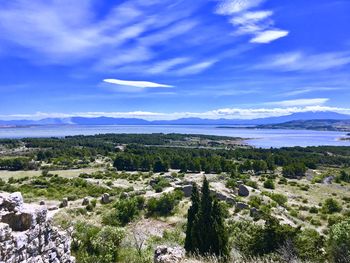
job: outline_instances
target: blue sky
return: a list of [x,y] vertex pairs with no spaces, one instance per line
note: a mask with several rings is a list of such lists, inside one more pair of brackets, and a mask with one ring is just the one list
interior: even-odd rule
[[189,116],[211,118],[251,118],[284,115],[295,112],[331,110],[350,114],[350,1],[346,0],[181,0],[136,0],[120,1],[80,0],[0,0],[0,118],[5,119],[86,116],[140,117],[147,119],[169,119]]

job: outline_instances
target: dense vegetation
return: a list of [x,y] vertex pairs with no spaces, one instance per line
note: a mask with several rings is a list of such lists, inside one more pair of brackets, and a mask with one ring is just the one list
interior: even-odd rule
[[[36,201],[42,200],[59,201],[66,197],[71,204],[57,213],[56,223],[66,229],[74,229],[71,233],[73,239],[72,248],[78,262],[151,262],[155,244],[177,244],[185,247],[189,257],[213,255],[227,261],[237,253],[244,259],[268,259],[273,262],[291,262],[291,261],[349,263],[350,251],[349,222],[350,214],[350,147],[298,147],[274,149],[256,149],[231,143],[238,138],[199,135],[159,134],[108,134],[93,136],[72,136],[64,138],[33,138],[0,141],[0,190],[9,192],[20,191],[27,200]],[[161,235],[144,234],[148,224],[162,225]],[[248,196],[240,195],[238,190],[242,184],[250,190]],[[193,185],[191,198],[184,198],[185,188]],[[100,201],[103,194],[109,194],[111,201],[107,203]],[[84,197],[88,197],[89,202],[82,204]],[[226,199],[227,192],[233,200]],[[198,190],[199,183],[203,187]],[[140,229],[135,228],[140,223]]]

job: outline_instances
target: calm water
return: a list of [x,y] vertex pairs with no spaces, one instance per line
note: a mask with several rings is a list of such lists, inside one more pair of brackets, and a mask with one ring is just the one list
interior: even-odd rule
[[249,145],[266,148],[273,147],[304,146],[317,146],[322,145],[345,146],[350,146],[350,141],[340,141],[339,138],[343,137],[347,134],[343,132],[309,131],[307,130],[274,130],[263,129],[265,130],[239,128],[235,129],[219,128],[215,126],[201,125],[159,125],[155,126],[145,125],[118,125],[114,126],[41,126],[21,128],[0,128],[0,138],[12,138],[35,137],[61,137],[71,135],[90,135],[108,133],[172,133],[195,134],[218,135],[247,138],[252,138],[246,141]]

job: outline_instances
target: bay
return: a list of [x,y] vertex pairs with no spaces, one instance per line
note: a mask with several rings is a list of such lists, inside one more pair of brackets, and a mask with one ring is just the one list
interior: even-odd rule
[[350,146],[350,141],[341,140],[339,139],[346,136],[345,132],[322,131],[300,130],[274,129],[265,129],[243,128],[238,127],[232,128],[221,128],[211,125],[111,125],[105,125],[97,126],[91,125],[87,126],[79,125],[61,125],[59,126],[36,126],[16,128],[0,128],[0,138],[46,137],[60,137],[76,135],[90,135],[110,133],[170,133],[193,134],[218,135],[236,137],[247,138],[246,143],[252,146],[266,148],[275,147],[312,146],[330,145],[331,146]]

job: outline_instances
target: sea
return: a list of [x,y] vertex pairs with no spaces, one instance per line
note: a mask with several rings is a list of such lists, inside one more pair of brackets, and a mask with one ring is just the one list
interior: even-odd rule
[[138,133],[136,134],[165,133],[198,134],[227,136],[244,138],[247,144],[259,148],[274,148],[298,146],[304,147],[309,146],[350,146],[350,140],[340,140],[348,136],[346,132],[323,131],[301,130],[275,129],[256,129],[252,127],[246,128],[237,126],[229,128],[227,127],[220,127],[213,125],[85,125],[50,125],[46,126],[34,126],[9,128],[0,128],[0,138],[13,138],[36,137],[60,137],[76,135],[91,135],[113,133]]

